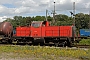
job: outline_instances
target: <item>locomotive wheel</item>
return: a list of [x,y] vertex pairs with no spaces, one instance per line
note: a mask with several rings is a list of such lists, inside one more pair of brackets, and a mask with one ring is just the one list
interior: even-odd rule
[[40,46],[43,46],[44,45],[43,41],[41,44],[40,42]]
[[71,47],[71,42],[67,42],[67,46],[70,47]]
[[55,42],[55,47],[58,47],[59,46],[59,42],[57,42],[56,44]]
[[72,42],[70,38],[68,38],[67,42],[67,46],[70,47],[71,47]]

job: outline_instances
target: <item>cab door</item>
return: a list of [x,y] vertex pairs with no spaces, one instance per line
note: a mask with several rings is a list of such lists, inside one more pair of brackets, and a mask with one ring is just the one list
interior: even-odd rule
[[42,26],[42,22],[38,21],[33,21],[31,25],[31,37],[41,37],[42,36],[41,32],[43,32],[41,30]]
[[36,27],[31,27],[31,37],[41,37],[41,27],[35,28]]

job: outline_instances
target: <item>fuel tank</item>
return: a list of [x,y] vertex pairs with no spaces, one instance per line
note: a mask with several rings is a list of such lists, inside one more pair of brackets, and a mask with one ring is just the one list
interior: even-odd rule
[[11,23],[9,22],[0,22],[0,35],[11,36],[13,32],[13,27]]

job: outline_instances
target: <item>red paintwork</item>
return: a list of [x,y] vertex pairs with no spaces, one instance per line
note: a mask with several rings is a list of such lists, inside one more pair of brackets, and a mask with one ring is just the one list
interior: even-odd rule
[[16,36],[30,36],[30,28],[28,27],[17,27],[16,30]]
[[[47,26],[49,27],[45,27],[45,37],[59,37],[59,26]],[[42,33],[43,33],[43,32],[42,31]]]
[[16,30],[16,36],[23,36],[36,37],[73,37],[73,28],[72,27],[74,26],[44,26],[46,27],[42,26],[44,27],[36,27],[38,28],[32,27],[17,27]]
[[41,36],[42,30],[41,32],[41,27],[36,28],[32,27],[31,28],[31,37],[41,37],[42,35]]
[[49,26],[49,22],[46,21],[46,26]]
[[73,26],[60,26],[60,36],[63,37],[73,37],[74,36],[73,33]]
[[46,27],[42,27],[38,28],[40,30],[37,30],[37,28],[34,28],[34,31],[37,31],[37,33],[36,32],[34,33],[33,31],[33,34],[37,34],[38,36],[32,36],[35,37],[73,37],[73,30],[72,26],[50,26]]

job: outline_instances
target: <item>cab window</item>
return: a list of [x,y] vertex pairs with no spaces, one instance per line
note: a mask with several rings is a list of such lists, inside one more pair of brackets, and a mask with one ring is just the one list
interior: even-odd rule
[[40,27],[40,23],[32,23],[32,27]]

